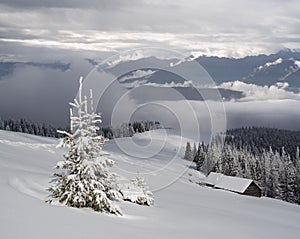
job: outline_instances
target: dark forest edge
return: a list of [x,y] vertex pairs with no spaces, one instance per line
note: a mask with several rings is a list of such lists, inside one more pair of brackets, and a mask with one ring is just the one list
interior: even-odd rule
[[[14,119],[0,119],[0,130],[4,130],[9,131],[25,133],[40,136],[58,138],[63,138],[64,136],[63,134],[56,132],[59,130],[69,132],[70,129],[68,127],[62,128],[57,128],[50,125],[39,123],[35,123],[29,120],[23,119],[14,120]],[[137,121],[130,123],[124,123],[120,125],[116,126],[112,126],[100,127],[98,134],[103,136],[108,139],[118,138],[123,137],[131,137],[135,134],[161,128],[161,124],[157,121]]]
[[227,130],[225,136],[215,136],[209,144],[200,143],[192,148],[191,143],[187,143],[184,159],[194,161],[197,169],[207,175],[211,172],[215,172],[222,173],[229,176],[234,176],[253,179],[261,186],[263,196],[274,198],[293,203],[300,204],[300,152],[299,148],[300,142],[300,132],[280,129],[257,127],[247,127],[243,128]]

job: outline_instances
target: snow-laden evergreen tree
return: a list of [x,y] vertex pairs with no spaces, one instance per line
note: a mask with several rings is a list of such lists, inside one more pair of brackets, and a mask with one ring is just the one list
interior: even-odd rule
[[193,162],[195,162],[197,164],[198,161],[200,157],[200,149],[201,145],[199,142],[198,147],[197,149],[196,147],[196,154],[195,154]]
[[262,191],[262,195],[265,196],[267,196],[266,191],[267,193],[267,178],[269,177],[270,171],[270,167],[271,163],[270,162],[269,151],[265,150],[263,150],[263,153],[262,153],[260,158],[262,167],[261,179],[260,183]]
[[270,173],[268,181],[268,186],[269,190],[267,196],[278,199],[282,196],[280,190],[280,172],[281,168],[280,155],[276,150],[274,153],[272,151],[271,158],[271,164]]
[[200,169],[200,171],[207,175],[214,169],[217,161],[219,157],[218,154],[218,146],[215,144],[210,144],[210,146],[206,148],[206,153],[204,156],[204,160]]
[[197,171],[198,170],[200,171],[201,168],[205,159],[206,151],[205,153],[206,149],[206,148],[203,142],[202,143],[201,145],[200,142],[198,148],[195,159]]
[[187,142],[185,152],[184,159],[188,161],[193,161],[193,153],[191,147],[190,142]]
[[295,183],[295,195],[296,201],[300,206],[300,151],[298,146],[297,148],[295,158],[296,177],[295,180],[296,180]]
[[281,165],[280,170],[279,187],[279,191],[280,199],[282,199],[289,202],[295,202],[295,188],[296,172],[293,162],[292,162],[290,157],[285,151],[284,147],[282,147],[281,154]]
[[79,95],[79,99],[70,104],[75,110],[76,115],[73,115],[72,108],[70,111],[70,133],[62,131],[66,136],[62,142],[62,145],[69,147],[69,151],[64,156],[65,160],[58,162],[56,168],[59,172],[55,174],[55,184],[49,189],[51,193],[51,197],[68,206],[81,208],[86,207],[91,208],[96,211],[105,212],[120,215],[122,214],[118,206],[114,205],[111,200],[121,197],[116,188],[116,175],[110,172],[109,168],[113,166],[114,162],[104,157],[101,153],[105,140],[102,136],[97,135],[98,125],[96,124],[101,123],[101,115],[94,112],[93,108],[92,93],[91,93],[89,103],[86,97],[82,98],[82,78],[80,78]]
[[192,161],[196,162],[195,161],[195,158],[197,154],[197,148],[195,142],[194,142],[192,154]]
[[297,202],[296,188],[297,188],[296,183],[296,168],[290,158],[285,162],[284,166],[285,174],[284,174],[286,178],[285,179],[285,187],[286,191],[285,192],[285,196],[284,200],[288,202]]

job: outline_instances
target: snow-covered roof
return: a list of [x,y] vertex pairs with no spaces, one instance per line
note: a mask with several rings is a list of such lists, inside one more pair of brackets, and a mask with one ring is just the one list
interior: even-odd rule
[[221,179],[224,175],[220,173],[211,172],[207,177],[205,180],[205,183],[209,185],[215,186]]
[[254,180],[249,179],[236,177],[226,176],[224,175],[220,181],[215,185],[215,187],[224,189],[236,192],[243,193],[248,187],[252,182]]
[[208,176],[205,182],[210,185],[214,186],[214,187],[223,189],[236,192],[243,193],[253,181],[254,180],[244,178],[228,176],[218,173],[211,172]]

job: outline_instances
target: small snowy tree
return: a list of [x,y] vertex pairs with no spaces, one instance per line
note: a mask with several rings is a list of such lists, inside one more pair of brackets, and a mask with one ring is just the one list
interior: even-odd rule
[[152,194],[147,185],[144,178],[138,175],[134,177],[131,181],[121,185],[120,190],[123,200],[128,201],[141,205],[147,205],[149,206],[154,204],[153,194]]
[[154,202],[153,195],[151,191],[149,189],[148,185],[146,183],[144,178],[138,175],[139,176],[134,177],[131,181],[133,185],[137,186],[139,188],[143,191],[144,195],[140,195],[140,197],[138,199],[138,203],[141,204],[152,205]]
[[101,123],[101,115],[94,112],[93,107],[93,103],[92,92],[90,95],[90,100],[88,105],[87,98],[82,99],[82,78],[80,78],[79,95],[79,99],[69,104],[75,108],[76,116],[73,115],[72,108],[70,111],[70,124],[71,132],[59,132],[66,135],[61,145],[69,147],[69,151],[64,156],[65,160],[58,162],[56,168],[60,171],[54,174],[55,178],[55,184],[49,190],[51,193],[51,197],[68,206],[81,208],[86,207],[92,208],[96,211],[105,212],[121,215],[120,209],[112,203],[110,199],[117,199],[120,195],[115,189],[115,182],[116,175],[110,172],[109,167],[113,166],[114,162],[101,155],[101,151],[105,141],[104,137],[97,135],[98,126],[96,124]]

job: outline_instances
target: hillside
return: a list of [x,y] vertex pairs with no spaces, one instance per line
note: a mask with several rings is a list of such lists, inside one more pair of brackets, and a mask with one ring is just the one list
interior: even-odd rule
[[56,162],[62,159],[63,149],[56,149],[57,140],[18,133],[0,131],[0,182],[1,186],[0,211],[0,232],[1,238],[22,238],[26,239],[45,238],[171,238],[258,238],[284,238],[289,239],[298,238],[300,230],[300,207],[295,205],[276,200],[265,198],[256,198],[234,194],[229,192],[202,187],[196,184],[201,175],[181,159],[186,139],[182,139],[172,131],[167,131],[166,135],[162,129],[134,136],[132,142],[129,137],[109,141],[104,148],[116,162],[114,170],[123,176],[129,177],[138,172],[144,176],[154,193],[155,205],[151,207],[140,206],[125,202],[119,203],[122,210],[125,215],[121,217],[104,215],[87,210],[68,208],[64,206],[44,203],[48,194],[45,189],[49,186],[50,177],[53,171],[52,169]]

